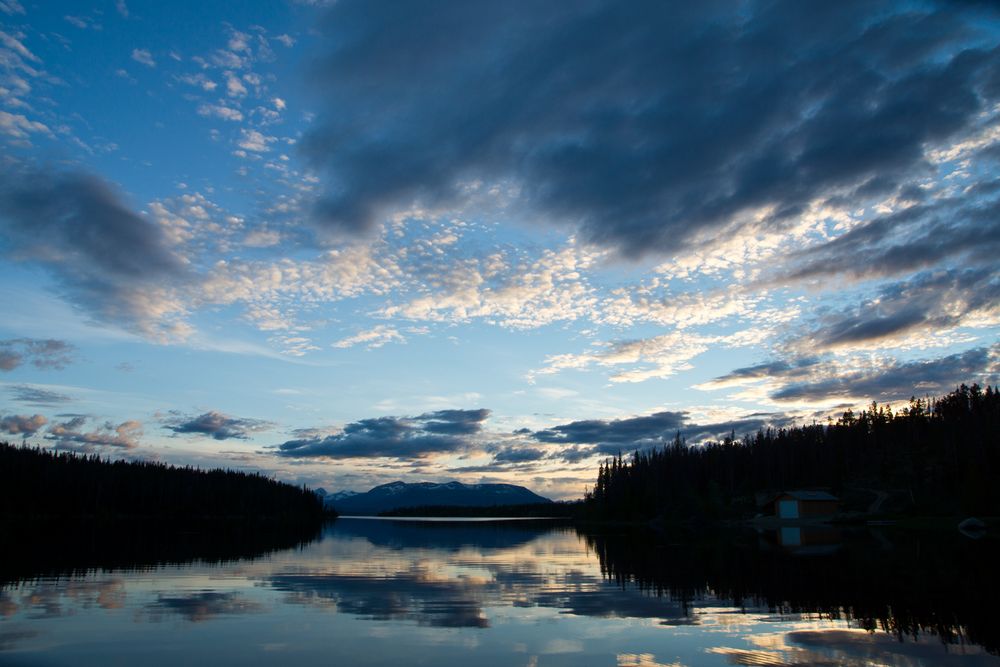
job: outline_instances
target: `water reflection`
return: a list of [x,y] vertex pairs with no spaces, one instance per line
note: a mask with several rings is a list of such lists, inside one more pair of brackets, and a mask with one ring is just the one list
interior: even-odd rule
[[176,595],[159,593],[156,601],[147,605],[148,618],[157,622],[167,616],[175,615],[191,622],[204,621],[222,615],[257,613],[264,609],[263,605],[248,599],[238,593],[209,591],[195,592]]
[[318,538],[322,528],[321,522],[300,524],[217,522],[138,523],[123,522],[33,523],[25,525],[3,525],[0,529],[9,548],[0,549],[0,586],[36,578],[83,575],[93,570],[139,570],[193,562],[220,563],[261,557],[273,552],[305,545]]
[[654,535],[635,531],[580,531],[554,523],[417,523],[341,519],[318,534],[270,550],[260,534],[249,540],[244,558],[234,557],[236,542],[201,553],[228,554],[225,560],[197,556],[185,563],[114,558],[97,567],[92,553],[84,566],[58,569],[58,576],[2,574],[0,590],[0,663],[84,665],[142,661],[147,667],[195,661],[223,664],[310,664],[342,661],[351,664],[603,665],[650,667],[709,665],[897,665],[1000,664],[991,593],[1000,591],[993,564],[998,554],[995,542],[913,535],[872,534],[800,535],[792,543],[780,534]]
[[850,667],[866,667],[877,665],[908,667],[912,665],[978,665],[995,664],[995,658],[987,655],[982,647],[965,644],[950,647],[946,650],[932,638],[926,637],[903,643],[888,635],[872,633],[859,629],[800,630],[784,633],[754,635],[750,641],[758,648],[750,649],[715,647],[709,649],[710,653],[726,656],[728,664],[785,667],[827,666]]
[[679,601],[687,609],[711,597],[727,599],[742,607],[762,607],[782,613],[812,613],[828,619],[844,619],[864,630],[882,630],[900,640],[929,634],[950,645],[977,644],[996,654],[1000,649],[1000,630],[995,623],[995,594],[1000,593],[1000,573],[995,566],[1000,555],[996,542],[969,541],[956,534],[910,533],[902,532],[890,535],[865,531],[845,535],[823,530],[789,545],[782,534],[726,533],[709,538],[689,536],[671,541],[651,540],[647,534],[619,533],[586,535],[588,543],[600,556],[602,572],[623,587],[633,586],[650,594]]

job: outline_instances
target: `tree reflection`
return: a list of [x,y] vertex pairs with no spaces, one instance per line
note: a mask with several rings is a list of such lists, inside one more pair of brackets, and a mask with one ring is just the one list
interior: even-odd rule
[[863,532],[847,535],[837,549],[807,552],[780,547],[780,539],[752,532],[724,533],[708,536],[683,535],[672,539],[642,531],[581,532],[589,547],[597,554],[604,576],[624,589],[637,589],[652,597],[668,598],[690,613],[698,601],[713,598],[731,600],[737,607],[766,607],[770,612],[816,614],[824,618],[847,620],[868,631],[880,629],[902,640],[932,634],[949,644],[972,642],[993,653],[1000,653],[1000,632],[993,620],[996,616],[991,592],[1000,591],[996,563],[1000,561],[999,545],[993,540],[970,541],[957,534],[912,533],[886,534]]
[[0,551],[0,587],[46,577],[82,575],[94,570],[142,570],[169,564],[181,564],[193,562],[219,563],[258,558],[273,552],[309,544],[319,537],[322,525],[319,521],[311,524],[268,522],[254,523],[232,522],[158,522],[154,524],[122,522],[41,523],[30,526],[7,526],[4,535],[5,548]]

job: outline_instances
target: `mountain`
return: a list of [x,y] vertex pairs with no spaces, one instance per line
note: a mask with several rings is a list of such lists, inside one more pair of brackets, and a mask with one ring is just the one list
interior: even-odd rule
[[350,495],[345,492],[327,495],[326,504],[331,505],[342,515],[374,515],[383,512],[406,507],[434,506],[487,507],[491,506],[548,503],[553,501],[536,494],[523,487],[509,484],[478,484],[468,485],[457,482],[439,483],[406,483],[398,481],[376,487],[367,492]]
[[344,499],[359,495],[359,492],[347,490],[333,493],[326,493],[324,489],[324,496],[323,503],[325,508],[329,508],[337,504]]

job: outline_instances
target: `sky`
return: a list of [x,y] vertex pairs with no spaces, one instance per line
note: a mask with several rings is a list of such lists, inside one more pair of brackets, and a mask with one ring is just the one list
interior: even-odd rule
[[193,2],[0,0],[0,438],[63,450],[259,472],[299,484],[360,491],[391,481],[516,482],[555,499],[581,496],[604,457],[684,437],[691,443],[815,421],[875,402],[898,406],[972,382],[996,384],[1000,371],[1000,12],[988,2],[612,1],[550,2]]

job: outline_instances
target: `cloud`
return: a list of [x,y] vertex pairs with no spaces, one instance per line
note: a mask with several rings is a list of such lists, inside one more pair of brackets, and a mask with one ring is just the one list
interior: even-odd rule
[[21,114],[14,114],[4,111],[0,111],[0,133],[7,135],[16,139],[27,139],[30,134],[37,133],[53,136],[51,130],[44,124],[40,122],[31,120]]
[[64,422],[55,423],[49,426],[44,437],[48,440],[55,441],[58,448],[82,451],[92,451],[96,448],[105,447],[132,449],[138,446],[143,433],[143,424],[135,419],[116,424],[108,421],[87,431],[83,430],[90,418],[82,415],[76,415]]
[[820,362],[815,356],[791,361],[777,360],[735,369],[724,375],[696,386],[697,389],[709,390],[740,386],[775,377],[796,377],[807,375],[812,367]]
[[102,30],[103,26],[94,19],[87,16],[80,16],[66,15],[62,18],[75,27],[82,30],[91,29],[98,31]]
[[266,430],[272,427],[271,423],[261,420],[249,418],[232,417],[216,411],[210,411],[195,417],[189,418],[178,416],[172,419],[165,427],[177,434],[190,434],[207,435],[216,440],[239,439],[248,439],[252,433]]
[[67,342],[54,339],[40,339],[18,338],[12,339],[0,340],[0,371],[11,371],[25,363],[30,362],[36,369],[54,369],[61,370],[74,361],[76,348]]
[[529,374],[529,380],[539,375],[553,374],[568,369],[585,369],[595,365],[605,367],[632,366],[613,375],[609,378],[613,383],[638,382],[660,378],[666,378],[692,368],[691,360],[714,346],[725,347],[741,347],[758,342],[770,332],[766,326],[760,326],[728,335],[702,335],[692,331],[678,330],[650,338],[597,343],[593,344],[595,350],[576,354],[568,353],[546,357],[546,366]]
[[[7,108],[18,108],[30,111],[32,106],[29,101],[33,80],[44,79],[48,74],[38,68],[42,61],[24,45],[25,35],[19,32],[6,32],[0,29],[0,96]],[[27,134],[37,132],[51,136],[49,128],[36,120],[30,119],[23,115],[5,111],[0,117],[0,132],[14,138],[16,143],[23,145],[27,142]],[[9,15],[24,13],[23,7],[17,2],[0,2],[0,10]]]
[[[217,88],[218,84],[202,73],[187,75],[178,76],[178,80],[189,85],[197,87],[207,92],[213,91]],[[210,105],[203,105],[199,109],[199,115],[212,115],[212,109],[217,108],[224,108],[222,107],[213,107]],[[229,113],[235,112],[240,113],[235,110],[226,108]],[[200,112],[202,108],[207,108],[205,113]],[[242,120],[240,118],[233,120]]]
[[131,56],[133,60],[149,67],[155,67],[156,63],[149,50],[143,49],[133,49]]
[[905,199],[910,196],[915,203],[887,214],[878,216],[826,242],[793,253],[788,264],[782,266],[773,282],[786,283],[791,280],[826,280],[834,276],[846,276],[856,279],[876,278],[925,269],[947,261],[968,267],[991,266],[1000,250],[1000,179],[981,181],[964,189],[959,195],[947,196],[928,202],[919,201],[927,195],[918,190],[900,195]]
[[381,347],[392,342],[398,342],[403,343],[406,339],[401,335],[397,329],[384,325],[377,325],[371,330],[359,332],[359,333],[340,340],[331,345],[336,348],[349,348],[359,344],[363,344],[369,349],[373,349]]
[[249,53],[251,49],[249,45],[250,35],[236,30],[232,30],[226,47],[231,51],[236,52],[245,52]]
[[129,209],[107,183],[94,176],[80,172],[24,171],[5,172],[0,189],[0,233],[12,258],[44,265],[56,277],[62,290],[72,302],[98,320],[117,324],[151,338],[181,337],[187,330],[183,319],[185,305],[178,300],[173,288],[186,279],[187,270],[183,261],[173,253],[161,227]]
[[535,432],[533,436],[536,440],[548,443],[571,444],[593,444],[638,446],[644,444],[660,444],[673,438],[687,420],[687,413],[665,411],[646,416],[615,420],[583,420],[555,426]]
[[837,3],[819,9],[794,1],[745,4],[738,12],[727,3],[593,2],[582,6],[526,2],[472,4],[457,0],[419,9],[402,1],[375,11],[367,2],[335,3],[318,27],[329,49],[312,73],[311,90],[325,108],[300,145],[306,159],[325,175],[323,196],[314,209],[318,224],[352,234],[369,230],[391,212],[418,202],[433,207],[462,201],[462,181],[515,182],[524,218],[573,224],[584,241],[604,245],[631,256],[674,250],[751,212],[772,228],[783,228],[811,204],[878,179],[888,192],[930,166],[924,148],[968,133],[1000,94],[993,82],[1000,71],[995,33],[979,28],[980,14],[952,5],[913,6],[887,3]]
[[214,266],[204,282],[199,287],[199,295],[210,303],[227,304],[242,302],[248,304],[250,318],[267,327],[285,328],[292,326],[285,315],[275,317],[277,310],[287,311],[289,306],[305,303],[327,303],[367,293],[383,295],[398,286],[401,270],[392,256],[377,257],[373,248],[360,244],[328,251],[315,260],[293,260],[285,258],[275,262],[220,261]]
[[25,14],[25,10],[18,0],[0,0],[0,11],[8,15]]
[[[198,107],[197,113],[202,116],[212,116],[229,121],[238,122],[243,120],[243,115],[240,110],[222,105],[203,104]],[[215,83],[206,80],[200,84],[203,87],[212,86],[206,90],[214,89]]]
[[686,425],[680,432],[682,437],[690,444],[702,443],[708,441],[720,441],[733,434],[738,438],[749,434],[753,434],[762,429],[787,427],[796,423],[801,418],[779,412],[767,412],[765,413],[755,413],[729,420],[702,424],[694,423]]
[[946,345],[952,342],[947,334],[960,326],[989,327],[1000,323],[1000,277],[992,267],[971,269],[949,269],[921,273],[905,280],[883,284],[875,295],[850,308],[827,311],[811,321],[807,332],[791,336],[785,345],[789,350],[816,353],[830,350],[841,352],[864,350],[883,350],[893,347],[909,348]]
[[119,14],[124,18],[129,18],[129,10],[125,1],[126,0],[115,0],[115,7]]
[[240,78],[229,72],[226,77],[226,88],[228,96],[233,97],[242,97],[246,95],[248,91]]
[[857,370],[846,370],[839,373],[815,374],[806,379],[785,384],[770,394],[771,398],[777,401],[877,400],[885,401],[904,400],[916,394],[939,395],[952,390],[960,384],[976,381],[992,384],[1000,377],[1000,343],[989,348],[980,347],[930,360],[902,361],[892,359]]
[[73,398],[64,394],[27,385],[18,385],[9,388],[9,391],[14,401],[30,405],[43,406],[55,406],[67,403],[72,402]]
[[473,437],[481,432],[483,423],[491,415],[488,409],[465,410],[454,409],[425,413],[415,417],[384,417],[360,420],[346,425],[342,432],[323,437],[318,435],[282,443],[275,453],[281,457],[304,458],[322,457],[327,458],[423,458],[433,454],[462,452],[474,446]]
[[277,141],[276,137],[267,136],[255,130],[241,129],[241,138],[237,145],[246,150],[257,152],[267,152],[271,150],[268,144]]
[[439,269],[440,259],[421,276],[421,295],[400,306],[389,306],[380,311],[382,316],[427,321],[463,321],[479,318],[513,329],[530,329],[561,321],[569,321],[589,316],[597,305],[597,298],[580,273],[592,266],[599,257],[598,253],[586,251],[571,241],[565,248],[544,251],[539,258],[529,263],[510,265],[503,253],[495,253],[481,260],[472,259],[455,262],[445,270]]
[[[499,447],[487,448],[487,451],[493,455],[493,464],[515,464],[528,463],[542,460],[548,456],[548,451],[538,448],[519,446],[503,446]],[[492,466],[486,466],[484,471],[488,471]]]
[[13,415],[0,417],[0,432],[12,435],[21,435],[25,438],[32,436],[49,422],[43,415],[35,414],[30,416],[26,415]]
[[795,417],[781,413],[755,413],[719,422],[691,423],[688,412],[663,411],[649,415],[613,420],[581,420],[551,427],[531,433],[533,439],[542,443],[564,445],[557,450],[548,453],[548,459],[574,463],[596,455],[612,456],[617,454],[663,446],[672,442],[678,434],[690,445],[710,441],[719,441],[733,433],[738,437],[771,427],[781,427],[793,424]]

